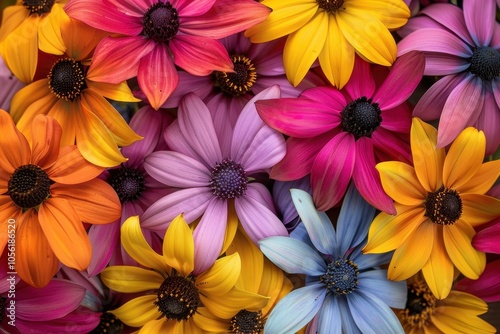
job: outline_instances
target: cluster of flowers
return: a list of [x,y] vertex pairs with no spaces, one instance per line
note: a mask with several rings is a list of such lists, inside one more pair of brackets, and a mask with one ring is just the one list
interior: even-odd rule
[[479,317],[488,311],[487,302],[500,301],[500,212],[500,156],[500,25],[495,19],[500,0],[435,1],[391,0],[18,0],[3,10],[0,32],[0,53],[3,63],[0,120],[0,333],[237,333],[241,334],[342,333],[495,333],[495,328]]

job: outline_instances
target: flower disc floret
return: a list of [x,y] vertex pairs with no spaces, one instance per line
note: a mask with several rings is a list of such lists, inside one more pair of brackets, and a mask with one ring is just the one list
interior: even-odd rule
[[36,14],[40,15],[46,13],[50,12],[55,1],[56,0],[23,0],[22,5],[27,9],[28,9],[31,15]]
[[372,133],[379,127],[382,121],[381,111],[377,103],[372,103],[372,100],[365,97],[362,97],[350,102],[340,113],[342,119],[341,124],[343,130],[354,135],[356,139],[363,137],[371,137]]
[[179,16],[177,10],[168,2],[164,3],[160,1],[159,2],[151,6],[144,15],[143,19],[144,33],[147,37],[157,42],[167,43],[169,41],[177,34],[179,27]]
[[212,169],[210,181],[210,186],[216,196],[220,198],[227,199],[236,198],[245,194],[247,187],[248,180],[243,166],[229,159],[225,159],[221,162],[216,164],[216,166]]
[[469,59],[470,64],[469,71],[484,80],[489,81],[500,75],[500,53],[495,49],[491,47],[484,46],[482,47],[476,47],[472,55]]
[[407,301],[405,309],[401,313],[402,318],[404,323],[408,323],[413,328],[423,328],[430,319],[435,310],[436,298],[426,284],[422,281],[416,281],[408,286]]
[[169,320],[174,319],[178,321],[182,320],[186,320],[193,316],[197,309],[200,302],[199,293],[192,281],[180,276],[171,276],[166,278],[159,288],[157,298],[154,303],[157,306],[160,313]]
[[429,193],[425,203],[426,214],[432,222],[442,225],[450,225],[455,223],[460,217],[462,213],[462,201],[458,192],[449,188],[441,187],[437,192]]
[[145,184],[144,175],[139,171],[135,169],[129,168],[121,168],[109,170],[110,176],[108,179],[108,182],[113,188],[116,191],[121,202],[122,203],[129,201],[134,201],[140,198],[143,193],[145,189]]
[[103,312],[100,318],[100,324],[89,334],[117,334],[122,333],[124,325],[116,316],[111,313],[107,312]]
[[345,259],[340,259],[333,261],[328,264],[326,273],[320,277],[320,281],[323,282],[329,291],[337,295],[346,295],[352,293],[357,287],[359,283],[358,278],[359,271],[357,265],[353,261]]
[[257,334],[261,333],[264,327],[262,316],[262,311],[253,312],[245,310],[240,310],[231,320],[231,325],[229,329],[230,333],[245,334]]
[[64,58],[56,62],[51,69],[48,76],[49,80],[49,87],[53,94],[59,98],[68,101],[72,101],[80,95],[82,91],[86,88],[86,84],[83,64],[80,62],[70,58]]
[[22,208],[32,208],[41,204],[49,195],[49,190],[51,182],[47,174],[43,169],[36,165],[29,164],[18,167],[11,176],[8,185],[8,192],[13,202]]
[[326,11],[327,13],[332,14],[343,8],[344,2],[344,0],[317,0],[319,7],[320,8]]
[[256,69],[250,58],[240,55],[232,55],[231,59],[234,65],[234,72],[215,72],[215,84],[225,93],[231,96],[238,96],[243,95],[250,91],[256,81],[257,77]]

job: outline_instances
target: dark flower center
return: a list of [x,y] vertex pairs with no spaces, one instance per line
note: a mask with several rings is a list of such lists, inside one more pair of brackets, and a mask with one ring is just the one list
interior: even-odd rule
[[241,310],[231,319],[231,323],[229,331],[233,333],[242,334],[260,334],[264,327],[262,316],[262,312],[260,310],[256,312],[252,312],[245,310]]
[[340,113],[341,117],[341,126],[343,130],[352,134],[355,136],[356,140],[362,137],[371,137],[372,133],[380,126],[382,120],[381,111],[377,103],[372,103],[372,100],[365,97],[362,97],[350,102]]
[[100,324],[89,334],[118,334],[122,333],[124,325],[116,316],[111,313],[107,312],[103,312],[100,318]]
[[8,193],[14,203],[20,207],[26,209],[35,207],[41,204],[49,195],[49,190],[51,182],[47,174],[43,169],[35,165],[29,164],[18,167],[11,176],[11,177],[8,183]]
[[462,201],[457,191],[447,188],[441,187],[437,192],[429,193],[425,203],[426,214],[432,222],[442,225],[450,225],[455,223],[460,217],[462,213]]
[[240,164],[228,159],[225,159],[221,162],[216,164],[211,173],[210,186],[216,196],[222,199],[228,199],[240,197],[246,192],[248,182],[245,170]]
[[344,259],[338,259],[328,264],[326,273],[320,277],[320,281],[325,284],[328,290],[332,293],[339,295],[345,295],[350,293],[354,291],[359,283],[357,278],[359,273],[358,268],[356,264],[350,260]]
[[334,13],[338,10],[341,9],[344,3],[344,0],[316,0],[320,8],[324,10],[328,13]]
[[408,289],[406,306],[404,310],[400,311],[403,325],[408,325],[412,328],[421,328],[425,326],[427,321],[429,320],[435,309],[435,305],[436,299],[426,284],[420,281],[415,283],[409,284]]
[[50,12],[55,1],[56,0],[22,0],[22,4],[26,9],[30,11],[30,15],[33,14],[37,14],[39,15]]
[[109,183],[116,192],[122,204],[123,203],[129,201],[134,201],[140,198],[143,193],[145,189],[145,182],[143,174],[139,171],[135,169],[127,168],[120,168],[118,169],[112,169],[108,170],[110,175],[107,182]]
[[179,27],[179,18],[177,10],[167,0],[166,4],[160,1],[153,5],[152,5],[144,15],[143,20],[143,26],[144,28],[143,33],[149,38],[157,42],[161,42],[165,43],[169,41],[177,34]]
[[67,101],[71,101],[78,97],[86,87],[86,84],[83,64],[80,62],[70,58],[65,58],[57,61],[51,69],[48,76],[49,80],[49,86],[53,94],[54,94],[59,98]]
[[496,49],[489,47],[483,46],[481,47],[476,47],[471,58],[469,58],[470,65],[469,67],[469,71],[484,80],[489,81],[500,75],[500,53]]
[[234,73],[222,72],[215,72],[215,85],[217,86],[225,93],[232,96],[239,96],[248,93],[256,81],[257,75],[255,67],[251,60],[245,56],[235,55],[230,57],[234,65]]
[[182,320],[186,320],[193,316],[197,309],[200,302],[199,293],[192,281],[180,276],[169,276],[165,280],[159,288],[157,297],[154,303],[158,308],[159,312],[169,320],[174,319],[178,321]]

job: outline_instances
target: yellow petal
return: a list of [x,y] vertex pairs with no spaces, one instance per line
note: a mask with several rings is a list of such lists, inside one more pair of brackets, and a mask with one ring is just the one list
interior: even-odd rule
[[264,268],[262,280],[259,289],[258,293],[261,295],[270,297],[268,304],[261,310],[264,317],[268,314],[278,301],[282,299],[286,295],[293,289],[293,285],[291,281],[283,274],[283,271],[276,266],[271,262],[265,258],[264,264]]
[[101,82],[96,82],[88,80],[88,84],[90,89],[94,91],[103,96],[112,100],[126,102],[140,102],[140,99],[135,98],[129,87],[126,81],[119,84],[113,84]]
[[233,241],[234,238],[238,228],[239,222],[234,206],[234,200],[229,200],[228,203],[228,212],[226,228],[223,246],[221,252],[222,255],[228,248]]
[[194,241],[192,233],[182,214],[180,214],[171,222],[166,232],[163,243],[163,257],[166,263],[171,267],[177,270],[182,276],[186,277],[194,271]]
[[109,35],[109,33],[93,28],[78,20],[70,18],[70,20],[61,24],[61,36],[67,48],[66,53],[69,57],[79,61],[84,61],[91,58],[93,51],[97,45],[105,36]]
[[477,194],[472,194],[461,194],[460,196],[462,200],[463,209],[461,218],[472,226],[474,227],[479,225],[490,221],[500,216],[500,200],[490,196]]
[[354,67],[355,51],[351,44],[345,39],[338,26],[335,15],[328,15],[328,31],[325,43],[318,57],[321,69],[332,85],[339,89],[343,88],[351,76]]
[[180,323],[172,320],[168,321],[163,318],[156,320],[152,320],[143,325],[140,330],[132,333],[133,334],[146,334],[167,333],[178,334],[182,334],[185,332],[179,332]]
[[485,321],[477,316],[459,308],[444,306],[446,307],[439,307],[436,313],[431,316],[431,320],[438,329],[443,333],[469,333],[480,334],[495,333],[496,329]]
[[33,141],[32,129],[32,123],[34,119],[37,115],[46,115],[55,103],[57,103],[57,99],[54,95],[50,94],[44,96],[38,100],[33,102],[24,112],[22,116],[17,124],[17,128],[24,134],[30,143],[34,142]]
[[328,13],[319,10],[311,20],[302,27],[288,36],[283,52],[283,62],[288,80],[296,87],[308,72],[311,66],[318,57],[325,43],[328,31]]
[[165,279],[158,273],[154,271],[133,266],[110,266],[103,270],[100,275],[103,283],[111,289],[118,292],[125,293],[133,293],[151,290],[158,290]]
[[60,4],[55,3],[52,7],[51,12],[41,17],[38,27],[39,47],[41,51],[51,54],[61,55],[67,50],[61,35],[61,25],[69,21],[69,17],[62,8]]
[[170,273],[170,269],[165,262],[164,257],[155,252],[147,242],[142,232],[138,216],[131,216],[123,224],[121,228],[121,238],[122,246],[130,256],[140,264],[148,268],[154,269],[160,272]]
[[453,189],[455,189],[467,183],[479,169],[483,161],[486,147],[486,141],[484,133],[470,127],[462,131],[452,144],[445,159],[443,169],[443,182],[446,187]]
[[75,145],[77,122],[79,117],[74,117],[75,113],[80,113],[81,111],[79,106],[79,102],[67,101],[61,99],[57,99],[57,101],[47,114],[57,120],[63,130],[61,141],[61,146]]
[[2,21],[0,27],[0,41],[1,41],[19,26],[27,19],[29,15],[29,11],[25,7],[21,5],[15,6],[7,6],[3,11],[2,17]]
[[49,83],[48,79],[42,79],[34,82],[29,85],[24,87],[17,92],[13,97],[11,103],[10,113],[16,124],[18,123],[20,119],[23,115],[30,105],[43,98],[50,94],[55,98],[52,104],[54,104],[57,99],[50,91],[49,87]]
[[382,185],[385,192],[395,201],[404,205],[413,206],[423,205],[429,193],[423,188],[418,179],[413,167],[398,161],[390,161],[388,162],[383,162],[376,165],[376,169],[379,171]]
[[211,268],[197,277],[195,283],[196,288],[198,288],[202,294],[216,296],[224,294],[234,287],[241,271],[241,263],[239,254],[235,253],[230,255],[222,257],[216,261]]
[[414,117],[412,123],[410,134],[412,154],[415,171],[421,185],[429,192],[434,192],[439,189],[442,185],[443,166],[445,157],[445,152],[444,148],[436,148],[437,138],[437,130],[430,125],[422,121],[418,118]]
[[214,315],[223,319],[227,319],[231,318],[239,312],[240,310],[245,309],[252,312],[262,309],[268,302],[269,298],[240,290],[236,288],[234,288],[217,298],[210,298],[200,293],[200,298],[204,306]]
[[500,160],[494,160],[482,164],[475,174],[468,182],[461,186],[454,189],[460,193],[468,193],[485,194],[493,185],[500,176]]
[[486,302],[479,298],[471,294],[462,291],[452,290],[447,298],[442,301],[442,304],[447,306],[459,308],[476,315],[480,315],[486,313],[488,310],[488,306]]
[[410,16],[410,11],[407,5],[403,1],[397,0],[370,0],[368,1],[349,1],[349,5],[346,10],[351,11],[351,9],[353,13],[361,11],[369,11],[371,16],[378,19],[390,30],[399,28],[406,24]]
[[[153,304],[156,298],[157,298],[156,294],[152,294],[138,297],[131,300],[120,307],[109,312],[113,314],[117,317],[124,323],[129,326],[134,327],[139,327],[143,326],[147,323],[156,319],[160,317],[161,313],[159,312],[157,307]],[[159,321],[165,321],[163,318]]]
[[230,320],[223,320],[217,317],[212,314],[204,307],[199,307],[196,312],[192,319],[195,324],[199,327],[207,332],[224,333],[226,333],[230,327]]

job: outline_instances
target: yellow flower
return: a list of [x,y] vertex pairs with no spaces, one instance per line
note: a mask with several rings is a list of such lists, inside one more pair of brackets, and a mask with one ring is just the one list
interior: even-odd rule
[[272,12],[266,20],[247,30],[244,34],[255,43],[262,43],[288,35],[283,55],[284,65],[288,79],[295,87],[299,84],[317,58],[324,73],[332,85],[340,89],[346,84],[350,77],[354,66],[355,53],[367,61],[386,66],[390,66],[395,61],[397,52],[395,40],[389,31],[405,25],[411,13],[404,0],[265,0],[260,3],[272,8]]
[[483,300],[470,294],[463,292],[451,290],[447,298],[440,300],[436,299],[420,275],[417,274],[408,280],[408,296],[406,308],[396,313],[406,333],[418,334],[431,333],[471,333],[480,334],[495,333],[496,329],[478,316],[488,311],[488,306]]
[[127,160],[121,153],[118,146],[126,146],[142,138],[133,131],[118,112],[106,99],[131,102],[136,101],[126,83],[112,84],[93,81],[86,78],[87,69],[91,59],[93,50],[97,44],[107,33],[92,28],[79,21],[72,19],[61,27],[62,38],[67,48],[63,56],[58,57],[45,55],[45,62],[40,61],[40,66],[50,69],[47,76],[28,85],[16,93],[12,99],[10,112],[18,127],[30,141],[32,136],[30,126],[34,117],[39,114],[46,114],[56,119],[63,129],[63,136],[60,145],[69,145],[76,144],[84,158],[96,165],[104,167],[115,166]]
[[368,242],[363,251],[367,253],[384,253],[395,249],[388,271],[388,278],[392,280],[405,280],[421,270],[426,281],[434,295],[440,299],[446,298],[450,291],[454,275],[454,266],[468,278],[477,279],[485,267],[485,254],[474,249],[470,243],[475,234],[474,227],[500,216],[500,200],[484,195],[489,190],[500,174],[500,160],[483,163],[486,143],[484,133],[473,128],[467,128],[459,134],[446,155],[445,148],[436,148],[438,130],[414,117],[411,129],[411,146],[414,166],[395,161],[379,163],[376,167],[380,174],[384,190],[396,203],[397,216],[381,213],[374,219],[369,231]]
[[219,258],[211,268],[196,276],[192,273],[196,267],[194,259],[195,248],[192,233],[183,216],[179,215],[170,224],[165,234],[162,255],[158,254],[149,246],[142,233],[138,217],[134,216],[125,221],[121,230],[121,240],[124,248],[130,256],[147,269],[130,266],[114,266],[104,269],[101,275],[103,282],[113,290],[124,293],[133,293],[144,292],[144,294],[131,300],[120,307],[110,312],[130,327],[141,327],[139,333],[178,333],[195,334],[204,332],[197,324],[197,318],[202,316],[199,312],[203,307],[217,317],[229,319],[236,315],[240,309],[261,309],[267,304],[269,298],[235,288],[240,275],[241,267],[240,257],[237,253]]
[[18,79],[26,83],[31,82],[36,70],[38,58],[38,49],[47,53],[59,55],[64,53],[65,49],[60,30],[61,25],[69,20],[68,15],[64,12],[63,8],[68,0],[43,0],[35,1],[17,0],[16,5],[10,6],[4,9],[0,31],[0,53],[3,58],[5,63]]

